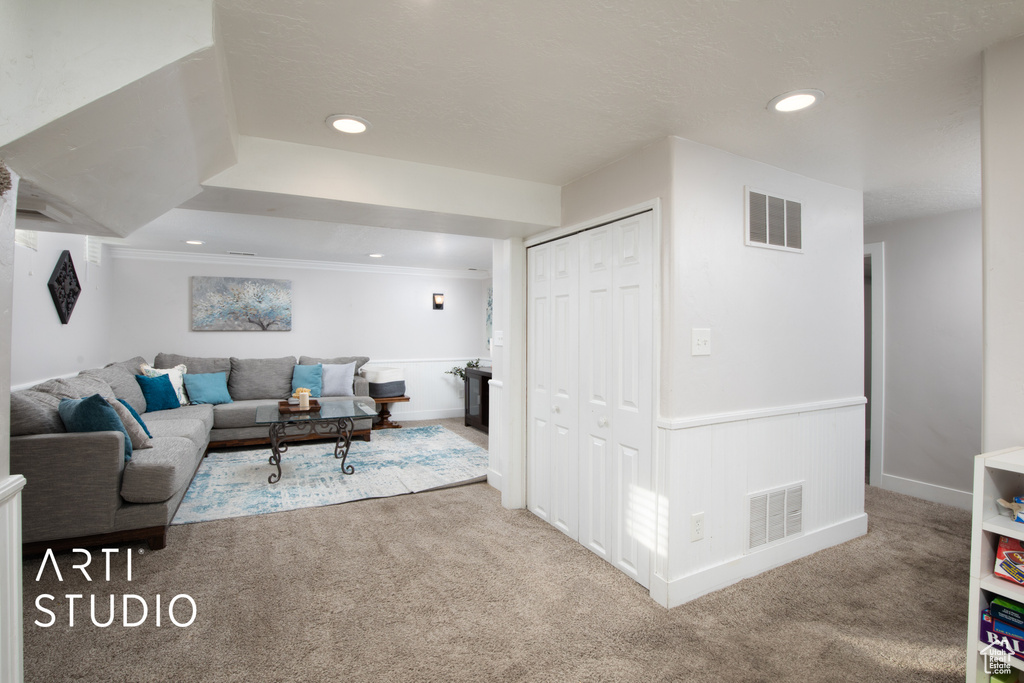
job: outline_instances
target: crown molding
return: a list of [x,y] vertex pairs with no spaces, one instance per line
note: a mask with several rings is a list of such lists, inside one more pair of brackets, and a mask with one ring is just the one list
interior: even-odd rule
[[381,265],[271,258],[266,257],[204,254],[154,250],[135,249],[107,244],[111,258],[121,259],[157,261],[232,266],[244,265],[248,266],[364,273],[374,273],[396,275],[446,277],[482,280],[491,278],[491,271],[475,270],[434,269]]

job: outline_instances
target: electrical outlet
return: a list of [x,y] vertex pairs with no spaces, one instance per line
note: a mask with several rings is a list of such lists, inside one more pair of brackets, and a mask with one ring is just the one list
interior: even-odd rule
[[703,511],[698,513],[694,513],[691,517],[691,542],[696,542],[702,540],[704,537],[704,515]]
[[696,356],[711,355],[711,330],[707,328],[692,328],[691,333],[691,355]]

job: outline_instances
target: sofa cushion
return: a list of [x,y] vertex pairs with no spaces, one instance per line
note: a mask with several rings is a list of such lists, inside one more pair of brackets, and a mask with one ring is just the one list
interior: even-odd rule
[[124,362],[110,364],[102,368],[83,370],[78,377],[92,377],[97,378],[107,383],[113,392],[114,397],[127,401],[138,414],[146,411],[145,399],[134,377],[139,371],[139,365],[145,361],[141,357]]
[[196,357],[162,353],[157,354],[153,366],[159,368],[169,368],[184,364],[190,373],[203,374],[221,372],[225,373],[226,378],[229,378],[231,369],[231,359],[227,357]]
[[242,359],[231,357],[231,372],[228,378],[228,387],[230,395],[235,401],[255,399],[285,399],[290,396],[293,370],[296,363],[294,357],[251,359]]
[[343,365],[355,362],[354,373],[358,373],[361,367],[369,361],[369,357],[361,356],[326,358],[309,357],[307,356],[301,356],[299,360],[299,364],[304,365],[327,364],[336,364]]
[[52,433],[61,433],[66,431],[58,412],[58,407],[61,399],[48,393],[28,389],[11,393],[10,404],[10,436],[17,436]]
[[155,413],[147,413],[146,417],[147,423],[152,430],[154,423],[164,420],[193,419],[202,421],[207,431],[213,428],[214,422],[214,406],[207,404],[199,404],[186,406],[171,410],[162,411]]
[[226,373],[222,372],[204,373],[189,373],[182,376],[191,404],[209,404],[213,405],[233,402],[227,388]]
[[155,437],[179,437],[188,438],[197,448],[205,448],[209,441],[209,435],[210,429],[202,419],[185,417],[159,420],[153,423],[151,430]]
[[122,478],[121,497],[128,502],[139,503],[155,503],[167,500],[188,484],[196,468],[198,461],[201,456],[192,440],[185,437],[169,436],[154,439],[154,447],[137,452],[130,462],[126,463]]
[[317,398],[321,397],[322,383],[322,376],[323,366],[319,364],[314,365],[298,365],[294,366],[291,390],[292,394],[299,388],[305,388],[309,389],[310,397]]
[[[213,428],[218,429],[226,429],[252,427],[256,425],[255,421],[257,408],[262,405],[277,405],[279,399],[253,399],[244,401],[236,401],[230,404],[218,405],[214,412],[214,421]],[[267,425],[260,425],[264,432],[265,437],[268,432]]]
[[86,432],[119,431],[124,434],[124,454],[125,460],[130,460],[133,452],[132,442],[129,434],[114,408],[109,405],[104,397],[98,393],[88,397],[77,399],[66,398],[61,400],[58,409],[60,417],[67,431],[72,432]]
[[114,393],[109,383],[98,377],[81,374],[77,376],[64,379],[67,390],[77,393],[77,398],[85,398],[98,394],[104,397],[113,397]]
[[147,407],[147,415],[160,411],[177,408],[181,405],[170,379],[167,375],[159,375],[155,377],[150,377],[143,375],[136,375],[136,379],[146,399]]
[[76,389],[69,385],[67,379],[60,378],[45,381],[30,388],[32,390],[48,394],[58,399],[67,398],[81,398]]

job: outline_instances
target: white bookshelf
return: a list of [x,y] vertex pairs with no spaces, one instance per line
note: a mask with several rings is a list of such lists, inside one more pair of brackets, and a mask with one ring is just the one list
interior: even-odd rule
[[[996,502],[1000,497],[1010,501],[1015,496],[1024,495],[1024,448],[1013,448],[979,455],[975,459],[973,502],[967,655],[966,670],[968,683],[988,681],[988,677],[984,672],[984,659],[978,652],[985,646],[980,639],[981,615],[993,597],[1000,596],[1024,603],[1024,586],[1018,586],[993,574],[998,537],[1002,535],[1024,541],[1024,523],[1015,522]],[[1024,671],[1024,661],[1013,658],[1012,665]]]

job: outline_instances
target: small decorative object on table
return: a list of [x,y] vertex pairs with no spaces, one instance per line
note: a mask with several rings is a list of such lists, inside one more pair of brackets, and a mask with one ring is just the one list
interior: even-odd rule
[[279,401],[279,413],[313,412],[320,410],[319,402],[315,399],[310,399],[310,389],[301,387],[295,390],[292,397],[288,401]]

